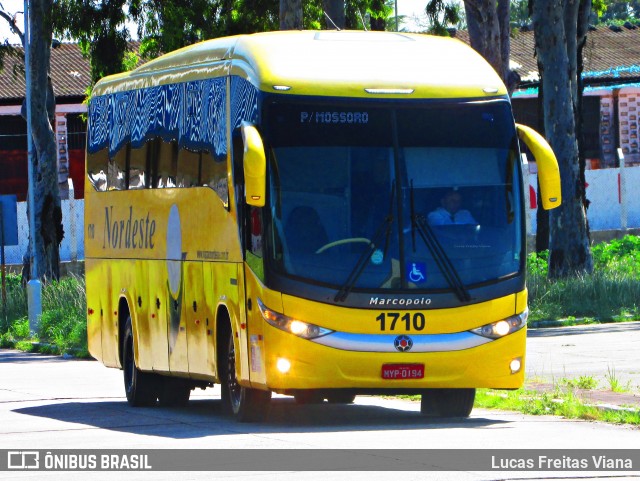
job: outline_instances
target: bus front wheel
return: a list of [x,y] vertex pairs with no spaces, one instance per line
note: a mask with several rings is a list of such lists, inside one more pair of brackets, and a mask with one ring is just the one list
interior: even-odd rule
[[129,316],[126,322],[125,328],[123,350],[123,361],[124,383],[127,400],[130,405],[135,407],[146,406],[153,406],[158,396],[158,376],[154,374],[140,371],[135,364],[135,360],[133,342],[133,332],[132,328],[131,317]]
[[223,357],[222,398],[223,404],[227,412],[235,416],[238,421],[243,422],[260,422],[265,419],[270,405],[271,395],[271,391],[264,391],[241,386],[236,377],[236,358],[233,334],[230,330],[226,353]]
[[423,392],[421,399],[421,413],[426,416],[447,418],[452,417],[468,417],[472,410],[475,398],[475,388],[460,388],[456,389],[452,388],[439,388],[437,389],[429,389]]

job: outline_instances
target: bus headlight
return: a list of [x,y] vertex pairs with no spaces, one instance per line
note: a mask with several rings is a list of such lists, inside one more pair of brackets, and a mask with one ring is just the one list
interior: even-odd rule
[[508,318],[470,330],[471,332],[484,337],[492,339],[497,339],[518,331],[526,325],[528,316],[528,309],[520,314],[512,316]]
[[267,308],[259,298],[257,303],[263,318],[267,322],[271,325],[277,328],[302,338],[307,339],[312,339],[326,335],[334,331],[325,328],[289,317]]

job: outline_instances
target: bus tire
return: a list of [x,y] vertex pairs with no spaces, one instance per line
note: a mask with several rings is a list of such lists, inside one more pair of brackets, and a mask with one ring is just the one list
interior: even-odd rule
[[188,402],[190,397],[191,389],[190,385],[185,380],[176,378],[166,377],[162,377],[162,384],[159,390],[158,396],[159,404],[164,407],[180,407],[185,406]]
[[438,388],[426,390],[421,397],[421,413],[428,417],[439,417],[443,418],[458,417],[469,417],[472,410],[475,398],[475,388]]
[[332,404],[351,404],[355,401],[356,395],[351,393],[345,392],[338,392],[328,395],[327,398],[328,402]]
[[222,399],[224,408],[227,413],[233,415],[240,422],[261,422],[266,418],[270,406],[271,392],[245,387],[240,385],[236,377],[236,359],[233,332],[229,329],[228,341],[226,345],[226,351],[221,358],[223,360],[222,369]]
[[155,405],[158,394],[159,378],[157,375],[140,371],[136,365],[133,344],[133,332],[132,328],[131,317],[129,316],[126,322],[124,334],[123,351],[123,366],[125,391],[128,403],[134,407],[151,406]]

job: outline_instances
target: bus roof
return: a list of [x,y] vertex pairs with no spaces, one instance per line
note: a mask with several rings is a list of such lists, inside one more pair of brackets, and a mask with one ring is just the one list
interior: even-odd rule
[[477,53],[459,40],[417,34],[353,31],[279,31],[214,39],[187,47],[157,58],[132,71],[104,78],[94,86],[93,95],[100,95],[154,86],[221,76],[230,74],[241,76],[263,91],[297,95],[400,98],[481,98],[507,95],[506,88],[491,66]]

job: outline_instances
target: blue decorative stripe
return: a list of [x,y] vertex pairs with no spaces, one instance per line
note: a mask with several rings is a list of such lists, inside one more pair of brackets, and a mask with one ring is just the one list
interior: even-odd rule
[[258,124],[258,90],[251,84],[245,80],[239,77],[231,77],[231,98],[232,100],[231,109],[232,129],[238,128],[243,120],[247,121],[254,124]]
[[[160,137],[167,141],[177,140],[180,146],[195,150],[206,150],[215,154],[217,159],[227,154],[226,124],[226,78],[222,77],[154,87],[106,95],[92,98],[89,108],[89,126],[88,153],[95,153],[108,146],[111,157],[124,145],[130,142],[133,148],[141,147],[149,138]],[[256,124],[258,118],[258,90],[246,80],[238,77],[231,77],[231,115],[233,128],[238,127],[244,119]]]

